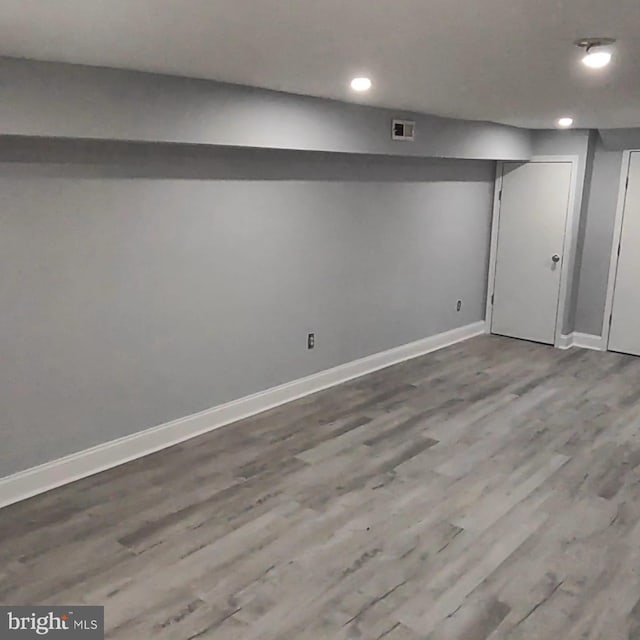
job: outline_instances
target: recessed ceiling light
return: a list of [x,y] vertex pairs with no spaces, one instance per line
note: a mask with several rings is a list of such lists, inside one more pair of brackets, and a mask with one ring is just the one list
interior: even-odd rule
[[566,128],[571,127],[574,121],[573,118],[569,117],[561,117],[557,122],[558,126],[564,128]]
[[355,77],[351,82],[351,88],[356,91],[362,92],[370,89],[372,85],[372,81],[367,77]]
[[582,59],[583,64],[594,69],[598,69],[606,67],[612,61],[612,55],[611,46],[615,43],[615,39],[611,38],[585,38],[574,42],[577,46],[586,50],[585,56]]
[[586,54],[582,60],[585,65],[591,68],[602,68],[606,66],[611,62],[612,54],[607,51],[591,51]]

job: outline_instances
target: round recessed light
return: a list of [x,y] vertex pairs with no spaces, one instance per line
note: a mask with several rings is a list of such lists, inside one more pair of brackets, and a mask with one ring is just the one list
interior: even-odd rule
[[557,122],[558,126],[562,128],[566,128],[571,127],[574,121],[573,118],[569,117],[561,117]]
[[355,77],[351,82],[351,88],[356,91],[362,92],[370,89],[372,85],[372,81],[367,77]]
[[587,66],[591,68],[597,69],[602,68],[606,66],[610,63],[612,58],[612,54],[608,51],[604,51],[592,50],[583,57],[582,62]]

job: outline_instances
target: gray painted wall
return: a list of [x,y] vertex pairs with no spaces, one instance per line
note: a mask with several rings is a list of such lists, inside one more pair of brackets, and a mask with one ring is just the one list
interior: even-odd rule
[[[491,123],[471,122],[362,106],[207,81],[111,69],[0,58],[0,134],[168,142],[410,156],[526,160],[531,154],[530,131]],[[414,143],[391,141],[390,130],[392,117],[404,117],[417,120],[417,137]]]
[[609,268],[612,246],[615,216],[622,160],[622,151],[607,151],[604,147],[602,141],[597,139],[587,210],[584,219],[585,230],[580,270],[580,275],[576,314],[575,331],[596,335],[602,334]]
[[[3,145],[0,173],[0,382],[0,477],[308,374],[483,319],[495,163],[484,162],[336,156],[309,153],[228,151],[183,147],[10,140]],[[316,331],[317,349],[306,351],[306,333]],[[35,164],[35,157],[69,164]],[[460,314],[455,309],[458,297],[465,301]]]
[[602,143],[602,149],[609,151],[613,151],[636,150],[640,149],[640,128],[620,128],[616,129],[605,129],[599,131]]
[[598,136],[595,131],[590,131],[588,135],[588,141],[582,190],[577,232],[575,243],[574,266],[571,281],[571,294],[568,318],[563,333],[568,334],[577,330],[576,325],[580,282],[582,271],[582,263],[586,233],[586,223],[591,189],[596,147],[596,143]]

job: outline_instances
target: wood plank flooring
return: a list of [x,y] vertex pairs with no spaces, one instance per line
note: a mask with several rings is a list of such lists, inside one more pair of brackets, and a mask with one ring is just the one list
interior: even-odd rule
[[352,640],[640,639],[640,358],[574,349],[567,351],[486,335],[353,381],[0,511],[0,602],[11,604],[104,604],[108,639]]

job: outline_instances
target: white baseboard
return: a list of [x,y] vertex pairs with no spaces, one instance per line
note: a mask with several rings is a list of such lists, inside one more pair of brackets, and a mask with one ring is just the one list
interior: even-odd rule
[[557,348],[565,350],[571,348],[573,345],[573,333],[566,335],[562,334],[558,343]]
[[5,506],[144,456],[229,424],[297,399],[381,369],[431,352],[484,333],[486,329],[484,320],[357,360],[254,394],[223,404],[207,410],[93,447],[9,476],[0,480],[0,507]]
[[573,346],[587,349],[603,351],[605,350],[606,346],[603,336],[574,332],[573,337]]
[[604,337],[595,335],[576,332],[572,333],[567,335],[562,335],[558,347],[562,349],[567,349],[573,347],[602,351],[606,349]]

